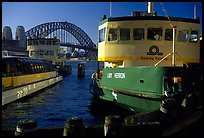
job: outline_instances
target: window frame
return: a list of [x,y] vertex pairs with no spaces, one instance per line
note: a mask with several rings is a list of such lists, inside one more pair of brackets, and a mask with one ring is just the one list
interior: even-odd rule
[[[131,40],[131,28],[121,28],[119,29],[119,39],[120,41],[130,41]],[[128,30],[129,31],[129,36],[121,37],[121,33],[122,31],[121,30],[124,30],[125,31],[125,30]],[[127,38],[127,39],[121,39],[121,38]],[[126,32],[125,33],[123,32],[124,35]],[[128,33],[127,33],[128,34]]]
[[[178,42],[189,42],[189,30],[188,29],[180,29],[178,30],[177,40]],[[185,35],[187,35],[187,38],[185,38],[185,41],[182,41],[182,38],[184,40],[180,35],[182,35],[182,34],[180,33],[181,31],[187,31],[187,33]],[[183,35],[184,36],[184,35]],[[186,36],[185,37],[186,37]]]
[[[199,32],[196,30],[190,30],[189,39],[189,43],[197,43],[199,38]],[[193,31],[197,32],[197,38],[196,36],[197,40],[195,41],[191,41],[191,36]]]
[[[133,40],[137,40],[135,41],[140,40],[144,40],[145,38],[145,28],[133,28]],[[135,35],[135,30],[138,29],[142,29],[143,30],[143,34],[142,39],[135,39],[136,38]],[[137,37],[139,38],[139,36]],[[138,34],[139,34],[139,33],[138,32]]]
[[[160,41],[163,39],[163,28],[161,27],[147,27],[147,40]],[[153,34],[151,38],[149,34],[150,32],[149,33],[150,29],[160,29],[160,34],[156,33],[154,36]],[[154,37],[158,36],[158,40]],[[155,31],[151,31],[154,33],[155,33]]]
[[[98,31],[98,43],[103,42],[106,40],[106,30],[107,32],[106,27],[103,28]],[[103,38],[102,39],[104,40],[101,40],[101,36],[100,33],[101,35],[100,31],[102,31]]]
[[[112,28],[108,28],[108,34],[107,32],[108,37],[107,35],[107,41],[110,42],[114,42],[119,40],[118,29],[117,27],[110,27]],[[114,29],[116,33],[115,32],[116,36],[115,38],[117,39],[114,39],[110,40],[109,35],[110,37],[110,33],[109,33],[111,29]]]

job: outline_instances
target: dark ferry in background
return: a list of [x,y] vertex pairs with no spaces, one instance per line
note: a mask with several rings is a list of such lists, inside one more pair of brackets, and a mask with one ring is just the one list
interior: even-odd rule
[[[93,96],[116,104],[127,109],[137,112],[149,112],[159,110],[166,112],[170,109],[182,106],[185,107],[194,104],[192,105],[201,106],[202,84],[202,80],[200,56],[200,19],[196,17],[195,19],[186,18],[157,16],[156,12],[153,12],[153,3],[148,1],[148,12],[133,12],[132,16],[103,18],[98,27],[99,32],[98,45],[98,71],[93,74],[89,90]],[[103,69],[100,69],[100,62],[104,64]]]
[[63,78],[63,77],[58,75],[58,73],[54,70],[52,65],[49,61],[37,59],[26,57],[9,56],[5,56],[2,59],[2,106],[10,103],[14,101],[22,98],[40,90],[47,87],[57,83],[64,79]]

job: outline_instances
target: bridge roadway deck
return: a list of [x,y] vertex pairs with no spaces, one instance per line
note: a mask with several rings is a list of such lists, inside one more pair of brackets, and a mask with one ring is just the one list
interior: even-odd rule
[[77,45],[66,43],[60,43],[60,46],[64,46],[69,47],[82,49],[87,50],[97,51],[99,49],[95,48],[86,46]]

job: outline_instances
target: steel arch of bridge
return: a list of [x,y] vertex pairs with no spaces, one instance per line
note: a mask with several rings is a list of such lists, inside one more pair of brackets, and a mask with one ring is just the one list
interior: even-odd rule
[[71,23],[67,22],[49,22],[47,23],[46,23],[38,25],[27,31],[26,32],[26,37],[27,39],[31,39],[44,38],[53,32],[59,30],[57,29],[62,29],[72,34],[79,42],[82,46],[93,48],[96,48],[96,46],[87,34],[79,27]]

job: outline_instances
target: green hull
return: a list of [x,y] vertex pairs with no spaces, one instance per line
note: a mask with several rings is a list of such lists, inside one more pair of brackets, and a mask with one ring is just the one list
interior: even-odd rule
[[[189,80],[185,78],[185,74],[192,73],[187,71],[182,67],[175,67],[147,66],[142,67],[138,67],[120,68],[103,68],[103,74],[101,79],[95,79],[95,84],[97,84],[97,89],[91,91],[92,94],[104,100],[112,101],[121,106],[128,109],[133,110],[137,112],[146,112],[158,110],[160,109],[160,105],[162,100],[166,98],[169,98],[165,91],[169,93],[171,98],[176,96],[180,97],[181,100],[175,102],[180,104],[185,96],[183,90],[185,90],[184,86],[190,86],[191,82],[188,82]],[[177,83],[173,84],[171,81],[173,77],[181,77],[185,80],[181,83]],[[165,82],[165,78],[170,78],[169,83]]]
[[115,93],[117,94],[117,100],[113,97],[112,92],[113,91],[107,90],[103,90],[104,94],[103,96],[99,96],[101,99],[115,102],[117,104],[122,107],[132,111],[141,112],[147,112],[152,111],[159,110],[160,106],[160,100],[149,99],[145,99],[141,97],[136,97],[123,94],[119,93]]
[[160,106],[161,99],[164,94],[163,91],[163,80],[167,69],[162,67],[131,67],[129,68],[105,68],[103,71],[103,76],[101,80],[99,82],[99,87],[103,89],[104,95],[100,96],[100,98],[105,100],[112,101],[113,101],[124,107],[134,111],[141,112],[159,110]]

